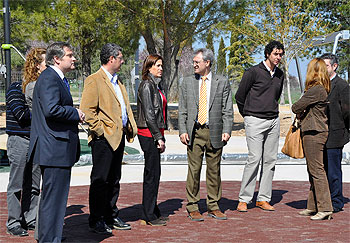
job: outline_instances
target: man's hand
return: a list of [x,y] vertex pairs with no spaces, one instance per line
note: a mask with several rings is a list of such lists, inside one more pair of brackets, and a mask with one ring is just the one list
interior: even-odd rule
[[158,143],[157,148],[159,149],[160,153],[163,153],[164,152],[166,147],[165,146],[165,142],[164,141],[160,139],[159,141],[158,139]]
[[78,111],[80,121],[82,124],[85,120],[85,115],[80,109],[76,108],[77,112]]
[[229,138],[230,140],[230,135],[227,133],[223,133],[222,136],[222,141],[227,142],[228,142]]
[[184,133],[180,135],[180,140],[183,144],[188,145],[189,141],[189,137],[187,133]]

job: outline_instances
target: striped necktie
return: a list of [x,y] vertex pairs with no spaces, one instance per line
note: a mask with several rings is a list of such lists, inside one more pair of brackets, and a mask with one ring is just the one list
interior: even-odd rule
[[203,76],[202,79],[202,83],[200,89],[199,106],[198,117],[198,121],[200,125],[203,125],[205,123],[206,123],[208,115],[207,108],[207,81],[206,83],[207,77]]
[[70,88],[68,80],[67,81],[66,77],[64,77],[63,80],[69,91],[70,91]]

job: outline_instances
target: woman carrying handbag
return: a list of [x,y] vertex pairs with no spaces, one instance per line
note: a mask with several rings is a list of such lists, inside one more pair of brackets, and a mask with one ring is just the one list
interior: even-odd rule
[[325,145],[328,135],[327,114],[326,116],[327,99],[330,88],[330,80],[327,71],[326,63],[320,58],[314,58],[308,65],[305,86],[305,93],[292,107],[292,111],[297,114],[297,118],[301,120],[301,127],[303,144],[310,184],[310,189],[307,202],[307,208],[299,213],[300,215],[311,216],[311,220],[331,219],[333,210],[331,200],[327,177],[324,167],[323,158],[324,145]]

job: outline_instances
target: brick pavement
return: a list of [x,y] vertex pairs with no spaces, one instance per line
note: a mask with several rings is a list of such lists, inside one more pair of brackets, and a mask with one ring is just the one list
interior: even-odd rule
[[[309,184],[308,182],[285,181],[273,181],[273,196],[272,203],[276,207],[276,212],[267,212],[251,206],[247,213],[240,213],[236,211],[237,201],[240,183],[236,181],[223,181],[223,197],[219,204],[228,216],[228,220],[224,221],[215,220],[206,216],[205,195],[205,183],[201,182],[201,198],[200,205],[205,217],[205,222],[193,222],[188,219],[185,207],[185,182],[161,182],[158,202],[163,215],[169,215],[170,219],[168,226],[160,227],[144,226],[140,225],[142,187],[142,183],[126,183],[121,185],[121,192],[118,204],[120,211],[120,217],[131,224],[133,228],[129,231],[121,231],[113,230],[113,236],[102,236],[88,232],[88,186],[73,186],[70,191],[65,222],[64,233],[67,237],[66,242],[211,242],[339,242],[350,242],[350,183],[344,183],[344,191],[346,202],[343,212],[335,214],[331,221],[312,221],[307,217],[300,216],[296,213],[305,207]],[[30,232],[30,236],[20,238],[7,235],[5,224],[7,216],[6,201],[6,193],[0,193],[0,242],[12,243],[33,242],[33,232]]]

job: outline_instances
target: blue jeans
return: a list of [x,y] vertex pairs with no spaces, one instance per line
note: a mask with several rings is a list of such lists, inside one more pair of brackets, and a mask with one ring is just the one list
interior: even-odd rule
[[336,211],[342,209],[344,205],[344,200],[342,192],[342,172],[341,168],[342,154],[342,148],[336,148],[332,149],[326,149],[325,160],[324,158],[327,176],[330,190],[333,208]]

